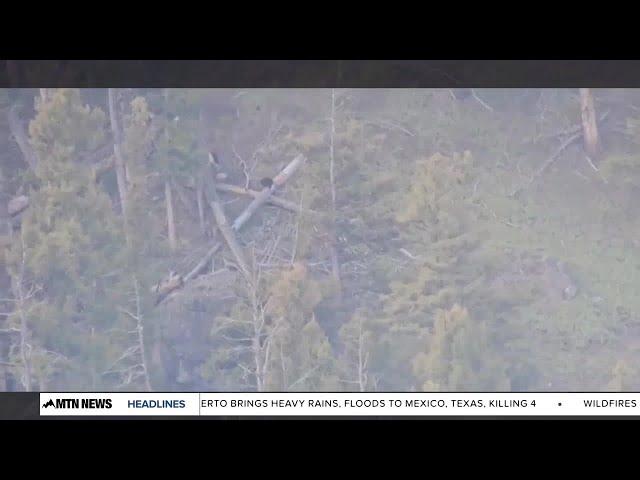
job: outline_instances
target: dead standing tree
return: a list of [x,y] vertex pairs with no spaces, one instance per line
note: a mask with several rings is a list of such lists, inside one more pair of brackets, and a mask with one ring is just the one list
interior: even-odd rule
[[126,175],[126,166],[124,157],[122,151],[122,131],[121,133],[116,97],[117,93],[116,89],[109,88],[108,91],[109,117],[113,136],[113,146],[115,162],[117,183],[123,217],[126,225],[127,221],[127,205],[128,189]]
[[354,375],[352,379],[343,380],[343,383],[355,386],[359,392],[366,392],[373,383],[369,375],[369,351],[367,343],[367,334],[364,327],[365,319],[361,316],[356,316],[349,325],[349,329],[345,330],[344,337],[346,347],[345,358],[349,374]]
[[12,304],[12,312],[0,312],[0,316],[5,317],[12,321],[7,328],[0,329],[0,334],[8,335],[10,343],[9,354],[11,362],[4,365],[12,367],[19,377],[24,391],[32,391],[38,385],[43,388],[45,378],[38,379],[34,373],[34,357],[46,355],[46,352],[34,347],[31,334],[32,330],[29,319],[30,312],[41,303],[37,296],[43,288],[28,281],[26,273],[26,256],[24,244],[21,236],[20,251],[20,260],[12,280],[13,299],[3,299],[3,302]]
[[129,386],[139,379],[142,379],[145,391],[153,391],[150,378],[145,342],[143,322],[143,315],[141,298],[141,294],[137,278],[134,274],[133,279],[133,286],[132,299],[135,306],[135,313],[123,308],[119,308],[120,311],[135,322],[135,327],[126,333],[134,336],[133,344],[101,375],[105,376],[114,375],[120,378],[120,384],[118,388]]
[[336,98],[335,89],[331,89],[331,99],[330,130],[329,175],[330,188],[331,194],[331,202],[330,249],[331,255],[332,275],[337,288],[337,299],[340,303],[342,296],[342,286],[338,253],[338,243],[336,229],[336,193],[335,170],[335,132],[336,110]]
[[584,141],[585,149],[590,158],[594,160],[598,159],[601,153],[601,148],[592,90],[587,88],[579,88],[580,96],[582,129]]
[[263,271],[261,265],[273,252],[277,243],[277,239],[270,245],[266,245],[261,253],[256,252],[256,248],[251,250],[252,277],[244,283],[244,290],[246,310],[246,315],[239,318],[226,318],[219,327],[217,333],[220,337],[229,342],[229,350],[237,359],[237,365],[242,370],[244,379],[259,392],[266,391],[269,380],[273,341],[278,330],[279,322],[272,319],[266,311],[269,303],[269,298],[265,296],[261,286]]
[[[610,111],[605,111],[596,122],[595,111],[593,108],[593,101],[589,92],[586,97],[591,98],[590,107],[588,100],[586,103],[587,108],[582,110],[582,124],[574,126],[559,133],[549,136],[552,138],[558,138],[567,135],[569,135],[552,154],[535,172],[527,182],[514,189],[509,195],[511,198],[515,196],[525,189],[529,187],[553,164],[560,158],[562,153],[569,147],[583,138],[585,143],[585,148],[587,152],[587,160],[593,169],[597,171],[597,167],[592,163],[592,152],[600,156],[601,150],[598,134],[597,121],[601,123],[605,121],[609,115]],[[590,134],[590,140],[587,139]]]

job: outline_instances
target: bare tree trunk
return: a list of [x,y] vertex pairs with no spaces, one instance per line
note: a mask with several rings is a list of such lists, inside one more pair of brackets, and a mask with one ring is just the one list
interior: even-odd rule
[[252,352],[254,359],[256,383],[256,390],[260,392],[264,391],[265,377],[265,367],[263,350],[261,343],[262,329],[264,325],[264,313],[261,309],[258,301],[257,282],[248,285],[251,295],[253,315],[253,327]]
[[222,207],[217,198],[212,200],[210,205],[214,215],[215,220],[219,230],[233,255],[241,271],[249,283],[251,281],[251,271],[244,257],[242,250],[242,248],[238,242],[232,228],[230,228]]
[[358,383],[360,391],[362,392],[366,391],[367,382],[368,378],[367,371],[368,355],[364,351],[364,333],[362,327],[362,319],[359,319],[358,344]]
[[167,221],[169,242],[171,250],[177,250],[177,237],[174,214],[173,198],[171,185],[169,180],[165,180],[165,193],[166,207]]
[[28,343],[28,336],[29,336],[27,320],[25,313],[25,297],[23,287],[25,263],[25,259],[24,242],[21,247],[21,263],[18,277],[14,287],[14,292],[17,301],[16,306],[18,311],[20,322],[20,359],[23,375],[23,385],[26,392],[33,390],[32,389],[31,358],[30,359],[31,347]]
[[4,392],[8,391],[7,378],[7,371],[4,365],[0,363],[0,392]]
[[203,236],[207,236],[207,231],[205,218],[204,205],[204,196],[202,180],[198,178],[197,183],[196,197],[197,201],[198,215],[201,232]]
[[121,149],[121,133],[118,118],[118,114],[116,106],[116,90],[111,88],[108,91],[108,99],[110,119],[111,126],[114,139],[114,149],[116,173],[117,182],[123,216],[126,224],[127,218],[127,194],[126,171],[126,167],[123,155]]
[[581,112],[583,135],[586,152],[593,159],[597,159],[601,152],[601,147],[600,143],[596,116],[593,97],[591,89],[583,88],[579,89],[580,93]]
[[141,307],[141,299],[137,277],[134,276],[134,289],[136,305],[136,325],[138,340],[138,345],[140,353],[144,379],[146,391],[153,391],[150,380],[146,354],[143,327],[143,319]]
[[330,238],[330,250],[332,270],[332,275],[338,291],[338,298],[342,297],[342,286],[338,253],[336,226],[336,196],[335,173],[335,157],[334,153],[335,135],[335,114],[336,104],[335,89],[331,90],[330,143],[330,154],[329,158],[330,162],[329,168],[330,180],[331,202],[331,215]]
[[331,89],[331,110],[330,123],[331,127],[330,134],[330,167],[329,171],[330,175],[330,184],[332,203],[332,207],[335,211],[336,199],[335,181],[334,168],[335,164],[334,159],[335,128],[335,89]]
[[[123,377],[122,387],[128,385],[134,380],[142,376],[146,391],[153,391],[150,379],[143,325],[143,315],[141,303],[141,294],[138,280],[135,274],[133,276],[133,299],[135,303],[135,314],[123,308],[119,308],[120,311],[135,321],[135,329],[129,333],[136,334],[135,345],[127,349],[102,375],[117,373]],[[120,362],[129,362],[133,364],[123,368],[116,368]],[[157,352],[153,351],[152,356]]]
[[234,232],[228,222],[216,190],[216,176],[217,172],[210,170],[208,177],[209,186],[208,193],[208,199],[214,218],[216,224],[226,243],[229,248],[249,285],[252,281],[251,271],[244,257],[242,248],[238,242]]
[[[260,266],[260,262],[256,255],[255,248],[252,251],[252,262],[255,266],[253,271],[254,275],[253,281],[247,284],[250,291],[253,314],[253,332],[252,347],[255,365],[256,387],[257,391],[261,392],[267,390],[272,345],[278,326],[273,324],[269,325],[266,319],[266,313],[265,308],[268,302],[268,298],[260,297],[259,287],[262,271]],[[277,245],[277,240],[273,245]]]

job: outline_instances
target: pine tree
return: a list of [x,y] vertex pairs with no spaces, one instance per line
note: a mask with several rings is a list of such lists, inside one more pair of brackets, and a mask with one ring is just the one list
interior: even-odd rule
[[495,352],[495,346],[485,323],[473,320],[466,309],[455,304],[451,309],[437,311],[433,331],[427,338],[427,346],[426,351],[419,353],[414,360],[413,365],[415,375],[422,382],[421,389],[427,391],[509,391],[510,382],[506,372],[506,364]]
[[154,344],[153,340],[159,333],[156,323],[148,320],[154,320],[151,287],[161,275],[161,265],[157,260],[163,253],[158,217],[163,215],[155,209],[152,200],[154,186],[151,154],[153,149],[154,131],[151,124],[151,115],[145,98],[138,96],[131,101],[124,116],[121,152],[126,161],[127,215],[124,219],[127,246],[123,253],[126,257],[126,268],[122,276],[123,304],[118,306],[118,320],[117,339],[122,351],[116,362],[110,365],[107,373],[116,383],[117,387],[152,390],[158,367],[151,362],[151,350]]
[[[36,170],[37,184],[30,196],[32,205],[22,223],[21,244],[14,243],[10,255],[11,274],[17,281],[22,259],[26,259],[23,277],[42,290],[40,307],[28,318],[35,348],[53,353],[63,360],[55,380],[57,388],[96,389],[106,384],[102,373],[115,351],[108,332],[114,325],[117,316],[112,307],[120,300],[119,282],[122,268],[123,229],[113,214],[109,197],[95,187],[90,166],[79,160],[103,141],[105,133],[105,114],[99,109],[83,105],[79,91],[70,89],[60,89],[52,92],[47,101],[36,101],[37,114],[29,128],[31,142],[40,160]],[[41,383],[50,380],[43,377]]]
[[230,374],[239,382],[254,390],[271,391],[329,391],[338,388],[337,373],[331,346],[325,333],[314,317],[313,309],[323,297],[324,286],[310,278],[307,268],[299,261],[292,268],[266,278],[260,285],[260,291],[246,294],[246,287],[241,288],[243,301],[234,307],[230,316],[217,319],[213,335],[219,338],[223,335],[227,343],[219,348],[211,362],[220,364],[231,360],[238,366]]

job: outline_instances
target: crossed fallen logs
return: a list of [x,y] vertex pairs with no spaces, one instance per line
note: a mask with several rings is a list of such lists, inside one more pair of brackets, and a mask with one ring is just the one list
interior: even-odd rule
[[[265,203],[270,203],[292,211],[299,211],[298,207],[291,202],[274,197],[273,194],[288,181],[305,161],[305,155],[299,154],[282,170],[274,178],[270,185],[257,192],[226,184],[217,184],[216,179],[216,172],[212,169],[207,180],[209,187],[206,192],[207,200],[212,211],[215,222],[240,271],[248,282],[252,282],[251,270],[245,258],[241,247],[235,235]],[[179,290],[203,272],[213,257],[223,246],[223,242],[216,242],[200,260],[196,266],[184,276],[171,272],[169,276],[155,286],[151,291],[158,295],[154,306],[159,305],[173,293]],[[238,216],[230,225],[218,195],[218,191],[235,193],[252,196],[253,200]],[[215,162],[211,161],[211,166],[215,165]]]
[[[261,192],[229,184],[216,182],[216,176],[214,171],[208,180],[210,187],[207,193],[207,200],[213,212],[216,223],[223,237],[243,275],[250,281],[250,270],[235,235],[259,209],[263,205],[267,203],[290,211],[299,213],[300,207],[292,202],[275,196],[274,193],[286,183],[305,161],[305,155],[299,154],[277,175],[273,179],[270,185],[264,187]],[[157,293],[156,306],[163,302],[170,294],[178,290],[201,274],[206,268],[213,257],[223,246],[222,242],[217,242],[210,248],[193,269],[186,274],[182,275],[172,272],[152,289],[152,293]],[[227,219],[222,206],[219,200],[217,192],[231,193],[253,197],[252,201],[230,225]],[[16,218],[29,207],[29,196],[21,195],[11,199],[6,207],[8,218]],[[0,236],[0,247],[9,246],[11,240],[10,236],[5,238]]]

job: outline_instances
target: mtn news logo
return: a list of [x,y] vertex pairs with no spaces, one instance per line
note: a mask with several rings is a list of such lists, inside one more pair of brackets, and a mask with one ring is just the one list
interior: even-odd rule
[[112,399],[56,399],[54,403],[54,399],[50,399],[41,406],[45,409],[52,407],[56,409],[108,409],[112,408]]

